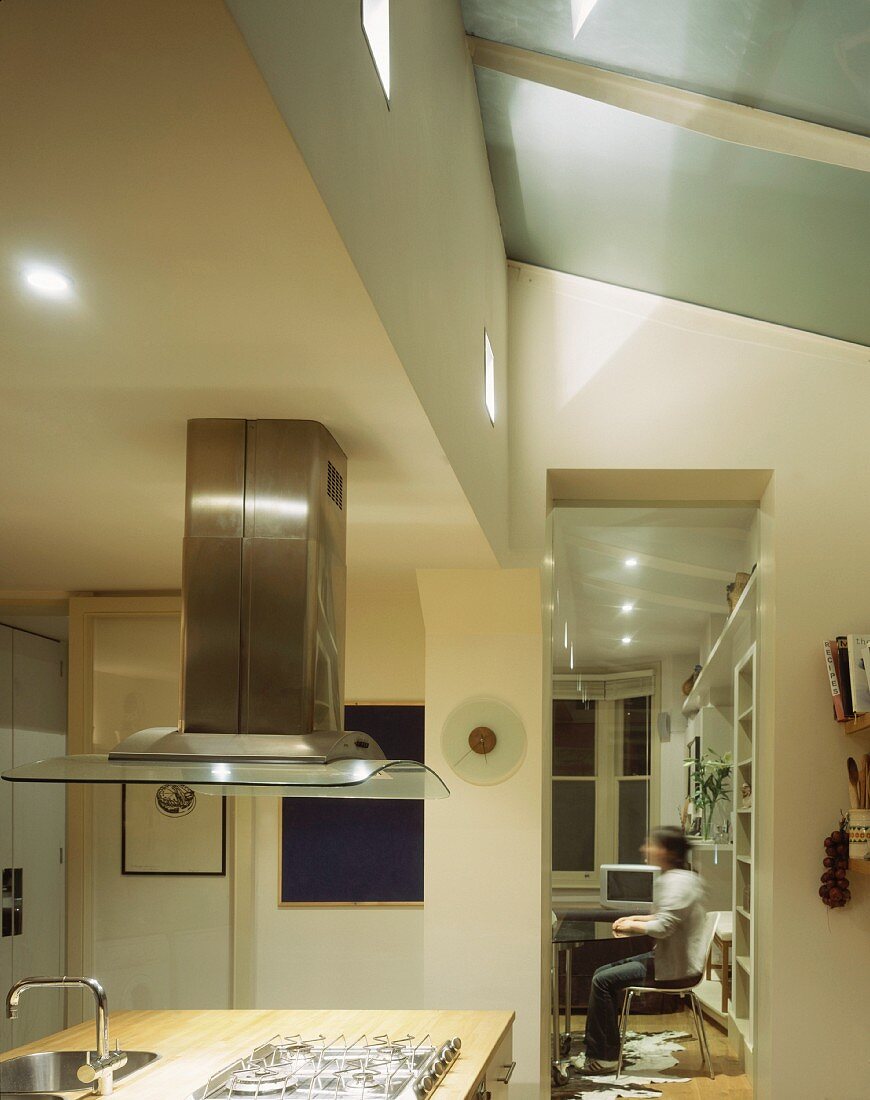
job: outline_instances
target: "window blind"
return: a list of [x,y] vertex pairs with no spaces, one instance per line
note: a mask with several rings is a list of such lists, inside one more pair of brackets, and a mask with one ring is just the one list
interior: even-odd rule
[[556,675],[553,679],[553,699],[578,699],[590,701],[603,701],[652,696],[655,690],[655,673],[651,670],[639,670],[628,673],[620,673],[607,675],[565,674]]

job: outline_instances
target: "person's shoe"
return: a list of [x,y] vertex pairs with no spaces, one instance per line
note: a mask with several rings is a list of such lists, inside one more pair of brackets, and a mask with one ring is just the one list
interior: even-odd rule
[[579,1065],[581,1059],[577,1059],[574,1064],[579,1071],[587,1075],[594,1075],[599,1076],[612,1074],[616,1072],[618,1065],[618,1060],[608,1060],[593,1058],[587,1055]]

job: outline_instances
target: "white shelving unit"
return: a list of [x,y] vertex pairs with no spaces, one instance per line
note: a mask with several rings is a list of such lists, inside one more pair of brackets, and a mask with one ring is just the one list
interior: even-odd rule
[[[724,847],[721,856],[730,862],[730,904],[717,907],[732,909],[731,992],[726,1016],[721,1014],[721,985],[717,1004],[715,983],[709,983],[708,997],[704,999],[705,1011],[727,1027],[730,1043],[744,1062],[747,1072],[752,1072],[755,991],[754,984],[755,923],[753,917],[755,889],[755,850],[756,836],[754,811],[757,713],[756,627],[757,575],[754,571],[732,613],[728,617],[681,709],[689,720],[689,735],[699,737],[701,749],[712,748],[718,752],[731,751],[733,761],[731,814],[733,845]],[[753,799],[744,806],[741,789],[744,782],[753,788]],[[726,732],[720,731],[723,718]]]
[[[754,1035],[754,964],[756,929],[753,915],[755,902],[755,852],[756,848],[755,805],[757,790],[755,775],[757,713],[757,682],[756,647],[754,640],[735,664],[733,671],[734,723],[734,758],[736,762],[733,781],[734,795],[734,921],[732,950],[734,962],[728,1017],[729,1036],[736,1047],[741,1050],[749,1071],[753,1055]],[[742,805],[741,787],[745,783],[753,789],[749,806]]]
[[723,630],[712,647],[706,661],[682,707],[683,713],[689,718],[698,712],[705,702],[733,705],[733,681],[735,658],[745,652],[747,640],[754,640],[756,609],[756,570],[751,576],[737,604],[725,623]]

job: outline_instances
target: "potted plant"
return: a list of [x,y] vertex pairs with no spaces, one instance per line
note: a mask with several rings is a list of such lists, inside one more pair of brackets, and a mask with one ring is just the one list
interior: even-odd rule
[[687,759],[685,763],[691,769],[692,785],[692,800],[695,811],[701,815],[701,839],[710,840],[713,836],[713,818],[720,803],[730,802],[732,764],[731,753],[719,755],[711,750],[706,750],[699,760]]

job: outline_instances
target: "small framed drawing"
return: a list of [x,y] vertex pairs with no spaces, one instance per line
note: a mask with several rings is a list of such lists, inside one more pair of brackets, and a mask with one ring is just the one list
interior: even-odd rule
[[122,803],[121,872],[128,875],[226,875],[226,797],[205,795],[184,784],[168,783],[159,786],[130,784],[122,785]]

